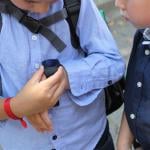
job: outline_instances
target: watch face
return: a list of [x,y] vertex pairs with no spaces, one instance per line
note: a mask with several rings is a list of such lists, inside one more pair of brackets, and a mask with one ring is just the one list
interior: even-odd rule
[[46,67],[52,67],[56,66],[59,67],[60,65],[60,63],[58,59],[47,59],[49,60],[44,60],[42,63],[43,66]]
[[43,61],[42,64],[44,67],[44,72],[46,77],[48,77],[54,74],[58,69],[61,64],[59,63],[58,59],[50,59]]

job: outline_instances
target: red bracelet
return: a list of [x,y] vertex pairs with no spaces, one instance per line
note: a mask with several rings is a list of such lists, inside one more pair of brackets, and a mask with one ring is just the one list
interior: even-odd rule
[[16,120],[20,120],[21,123],[24,128],[27,128],[27,123],[22,119],[24,118],[20,118],[15,115],[12,111],[10,106],[10,102],[11,98],[6,98],[4,101],[4,110],[5,112],[8,116],[9,117],[12,119]]

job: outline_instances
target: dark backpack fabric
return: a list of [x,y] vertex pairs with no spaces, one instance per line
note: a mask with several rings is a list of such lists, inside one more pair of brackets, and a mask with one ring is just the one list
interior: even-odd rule
[[[38,27],[38,30],[40,30],[39,26],[41,25],[41,22],[47,25],[47,26],[52,23],[47,20],[53,20],[53,23],[54,23],[64,18],[65,19],[66,19],[69,25],[71,34],[71,40],[72,46],[76,49],[81,49],[80,46],[80,41],[76,33],[76,28],[80,11],[81,0],[64,0],[64,7],[66,11],[66,17],[62,16],[61,12],[57,14],[55,14],[55,17],[50,16],[50,18],[48,17],[45,19],[38,21],[30,17],[29,19],[27,15],[26,17],[25,15],[26,19],[22,24],[26,26],[31,32],[34,32],[36,27]],[[105,88],[106,102],[106,114],[108,115],[117,110],[123,103],[123,99],[124,99],[123,95],[125,84],[125,79],[123,78],[117,82],[113,84],[110,82],[108,83],[108,87]],[[49,37],[49,34],[46,33],[48,32],[43,32],[45,33],[41,35],[45,36],[48,40]],[[2,23],[2,18],[0,14],[0,29],[1,31]],[[7,0],[1,0],[0,4],[1,3],[5,3],[9,1]],[[59,45],[59,41],[58,42],[57,40],[56,45]],[[14,16],[18,19],[18,18],[21,18],[17,16],[18,17]],[[6,9],[5,12],[6,14],[7,12],[7,10]],[[2,90],[0,90],[1,93],[0,94],[2,94]],[[11,13],[9,12],[8,12],[9,15]],[[1,9],[0,12],[2,12]],[[1,86],[0,88],[2,89]],[[16,13],[14,14],[16,15]],[[1,79],[0,81],[1,83]],[[20,23],[20,20],[19,21]],[[44,27],[45,29],[45,26]],[[86,57],[86,54],[85,55]],[[2,84],[1,85],[2,87]]]
[[81,0],[64,0],[64,7],[66,8],[68,16],[67,19],[66,19],[69,25],[70,30],[71,34],[71,40],[72,46],[76,49],[80,48],[80,41],[76,33],[76,28],[77,24],[80,11]]

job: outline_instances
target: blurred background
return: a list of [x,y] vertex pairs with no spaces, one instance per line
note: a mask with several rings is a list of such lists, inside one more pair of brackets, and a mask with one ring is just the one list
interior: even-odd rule
[[[114,39],[115,39],[118,46],[119,50],[121,54],[124,58],[127,66],[129,58],[129,56],[131,51],[133,39],[134,34],[136,29],[129,23],[124,20],[120,15],[118,8],[115,7],[115,0],[95,0],[96,3],[98,8],[104,10],[106,17],[106,19],[110,28],[112,35],[113,33]],[[123,105],[119,110],[115,112],[108,117],[110,124],[110,129],[115,143],[116,143],[118,132],[120,124],[121,117],[123,108]]]

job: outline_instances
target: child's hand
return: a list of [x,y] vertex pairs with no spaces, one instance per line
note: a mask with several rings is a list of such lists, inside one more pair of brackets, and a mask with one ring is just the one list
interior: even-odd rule
[[52,123],[49,117],[48,112],[49,111],[45,111],[45,112],[29,116],[27,116],[27,118],[28,120],[35,129],[40,132],[48,131],[52,131]]
[[[59,77],[58,81],[56,85],[57,87],[55,91],[53,92],[55,93],[49,93],[54,95],[51,97],[50,104],[51,102],[50,106],[53,107],[57,102],[62,94],[68,89],[69,89],[69,83],[66,71],[65,70],[63,67],[59,67],[59,71],[61,72],[59,75]],[[58,83],[58,87],[57,85]],[[55,77],[55,74],[54,75]]]
[[44,80],[42,80],[44,74],[44,70],[42,66],[33,76],[27,83],[22,90],[18,93],[16,97],[12,98],[11,103],[11,107],[13,112],[19,117],[25,116],[29,116],[33,114],[37,114],[41,112],[43,112],[54,106],[57,102],[60,96],[64,91],[67,87],[66,78],[67,78],[64,70],[61,66],[55,74],[48,78]]

